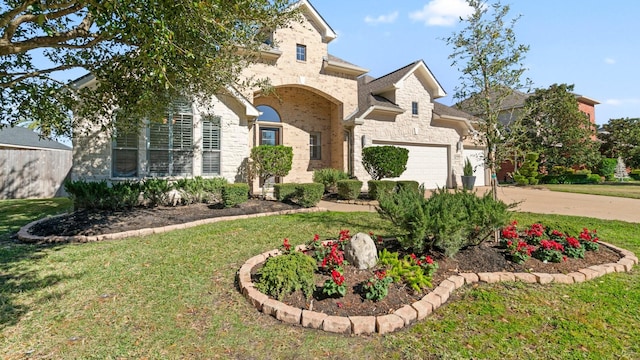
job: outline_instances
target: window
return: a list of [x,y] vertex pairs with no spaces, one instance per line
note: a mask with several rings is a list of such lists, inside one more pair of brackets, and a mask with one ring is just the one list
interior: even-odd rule
[[148,159],[149,172],[151,175],[166,176],[187,176],[192,174],[193,164],[193,154],[192,150],[193,140],[193,117],[190,104],[186,103],[180,103],[175,106],[173,111],[161,122],[152,122],[149,126]]
[[128,131],[124,129],[120,129],[116,126],[112,144],[112,176],[117,178],[128,177],[138,177],[138,135],[137,131]]
[[216,116],[203,116],[202,137],[203,141],[202,146],[203,151],[202,158],[202,171],[203,175],[220,175],[220,161],[221,157],[220,150],[220,117]]
[[258,105],[255,109],[259,110],[260,114],[257,119],[258,121],[273,122],[281,122],[280,117],[276,110],[271,107],[267,105]]
[[321,160],[321,137],[320,133],[311,133],[310,136],[310,159],[313,160]]
[[416,101],[412,102],[412,115],[417,115],[419,114],[418,107],[418,102],[414,102]]
[[305,45],[297,44],[296,47],[296,59],[299,61],[306,61],[306,47]]

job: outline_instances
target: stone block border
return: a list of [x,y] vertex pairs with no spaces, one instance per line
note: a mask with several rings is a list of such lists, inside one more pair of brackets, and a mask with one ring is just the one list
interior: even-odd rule
[[[630,272],[634,265],[638,265],[638,259],[635,254],[629,251],[604,242],[599,243],[618,252],[623,257],[616,263],[611,263],[594,266],[567,274],[525,273],[498,272],[492,273],[462,273],[454,275],[443,281],[434,289],[420,300],[402,307],[391,314],[376,316],[352,316],[348,317],[332,316],[322,313],[295,308],[270,298],[256,289],[251,279],[251,272],[254,267],[264,262],[267,258],[281,254],[280,250],[273,250],[255,256],[247,260],[236,273],[240,291],[257,310],[274,317],[284,322],[314,329],[337,333],[358,335],[385,334],[401,329],[423,319],[445,303],[456,289],[475,283],[519,282],[545,284],[551,283],[570,284],[584,282],[614,272]],[[305,245],[298,245],[295,250],[305,250]]]
[[221,217],[203,219],[185,223],[153,228],[147,228],[123,232],[90,236],[79,235],[71,236],[46,236],[46,237],[30,234],[29,231],[33,226],[41,222],[57,217],[63,216],[67,214],[58,215],[37,220],[24,226],[18,231],[17,236],[19,240],[26,243],[37,244],[77,243],[82,243],[120,239],[131,237],[139,237],[156,234],[208,224],[224,221],[254,218],[278,215],[284,215],[296,213],[308,213],[326,211],[326,209],[316,207],[311,208],[290,210],[285,210],[273,212]]

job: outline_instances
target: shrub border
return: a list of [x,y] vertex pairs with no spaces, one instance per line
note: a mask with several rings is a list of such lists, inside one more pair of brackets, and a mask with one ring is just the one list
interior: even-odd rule
[[[253,268],[266,261],[268,257],[282,255],[281,251],[276,249],[255,256],[247,260],[240,268],[237,273],[237,278],[239,290],[258,311],[271,316],[285,323],[336,333],[352,335],[365,335],[390,333],[408,326],[417,321],[422,320],[448,301],[452,293],[463,286],[478,283],[490,283],[519,281],[525,283],[547,284],[551,283],[568,284],[580,283],[600,277],[606,274],[630,272],[634,265],[638,265],[638,259],[633,252],[620,248],[608,243],[600,241],[601,245],[607,246],[621,255],[619,262],[592,266],[566,274],[496,272],[476,273],[461,273],[451,276],[443,281],[439,285],[420,300],[402,307],[391,314],[375,316],[330,316],[326,314],[293,307],[271,298],[257,290],[251,279],[251,272]],[[307,249],[306,245],[298,245],[295,250],[302,251]]]

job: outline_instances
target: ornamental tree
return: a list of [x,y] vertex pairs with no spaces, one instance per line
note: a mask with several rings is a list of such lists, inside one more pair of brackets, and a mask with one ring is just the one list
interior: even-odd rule
[[610,119],[607,123],[602,126],[602,130],[598,134],[598,139],[602,141],[600,152],[605,156],[609,158],[616,158],[621,157],[627,165],[636,168],[640,168],[640,118],[621,118],[619,119]]
[[373,180],[379,180],[385,178],[389,178],[398,177],[405,171],[409,153],[408,149],[389,145],[390,146],[373,146],[367,147],[362,150],[362,162],[365,169],[370,175]]
[[[479,142],[487,146],[489,152],[484,161],[491,170],[494,175],[499,162],[496,156],[497,149],[504,141],[504,129],[498,118],[503,108],[502,104],[514,91],[528,86],[528,80],[523,83],[521,79],[525,70],[522,63],[530,46],[517,44],[514,28],[519,16],[509,20],[507,16],[511,7],[498,2],[490,4],[480,0],[467,0],[468,4],[474,11],[467,19],[459,19],[465,27],[444,40],[454,49],[449,57],[452,61],[452,65],[460,71],[460,84],[456,89],[454,98],[461,101],[458,105],[464,110],[482,118],[479,123],[480,137]],[[493,194],[497,197],[496,180],[492,175]]]
[[[207,0],[195,1],[173,0],[143,0],[61,1],[23,0],[19,1],[2,1],[0,8],[0,127],[28,121],[35,123],[43,135],[70,135],[73,127],[71,109],[79,116],[98,122],[101,117],[105,127],[111,123],[113,108],[126,115],[123,120],[136,125],[143,118],[161,118],[177,95],[207,99],[229,85],[235,84],[242,69],[256,59],[255,55],[265,39],[265,29],[276,29],[288,23],[297,12],[289,11],[291,0]],[[96,85],[80,89],[72,83],[59,80],[68,71],[73,69],[91,73],[98,80]],[[247,84],[256,85],[257,81],[249,80]]]
[[598,149],[600,144],[595,140],[595,130],[588,117],[579,109],[575,94],[572,93],[573,85],[559,84],[554,84],[546,89],[537,89],[534,94],[527,98],[525,102],[525,115],[520,119],[521,125],[520,129],[526,133],[520,145],[523,150],[540,153],[544,165],[549,169],[558,166],[571,167],[578,166],[595,167],[601,159]]
[[289,173],[292,167],[293,153],[292,147],[280,145],[260,145],[251,149],[251,154],[250,154],[252,174],[256,174],[262,183],[265,183],[267,179],[276,176],[278,177],[285,176]]

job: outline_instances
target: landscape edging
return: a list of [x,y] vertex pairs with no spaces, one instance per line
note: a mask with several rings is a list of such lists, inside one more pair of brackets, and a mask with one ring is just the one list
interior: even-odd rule
[[80,235],[68,236],[40,236],[28,233],[30,229],[37,224],[50,219],[67,215],[63,214],[47,217],[31,222],[20,228],[17,234],[17,238],[24,243],[37,244],[82,243],[120,239],[137,236],[145,236],[167,232],[180,229],[184,229],[217,222],[252,218],[299,213],[308,213],[326,211],[326,209],[317,207],[291,210],[283,210],[274,212],[250,214],[201,219],[186,223],[164,226],[153,228],[146,228],[115,233],[103,234],[91,236]]
[[[614,272],[630,272],[634,265],[638,265],[638,259],[633,252],[626,250],[600,240],[600,244],[608,247],[619,253],[622,257],[618,262],[592,266],[567,274],[529,273],[496,272],[492,273],[459,273],[444,280],[435,288],[421,299],[411,304],[406,305],[391,314],[375,316],[332,316],[322,313],[292,307],[269,297],[257,290],[251,279],[251,272],[253,268],[266,261],[270,256],[282,255],[281,251],[276,249],[257,255],[247,260],[240,268],[237,273],[237,278],[240,291],[257,310],[284,322],[310,328],[336,333],[356,335],[369,335],[377,333],[383,335],[403,328],[423,319],[447,302],[452,292],[464,286],[479,282],[491,283],[520,281],[526,283],[546,284],[551,283],[571,284],[584,282]],[[307,250],[305,245],[298,245],[295,250],[300,251]]]

